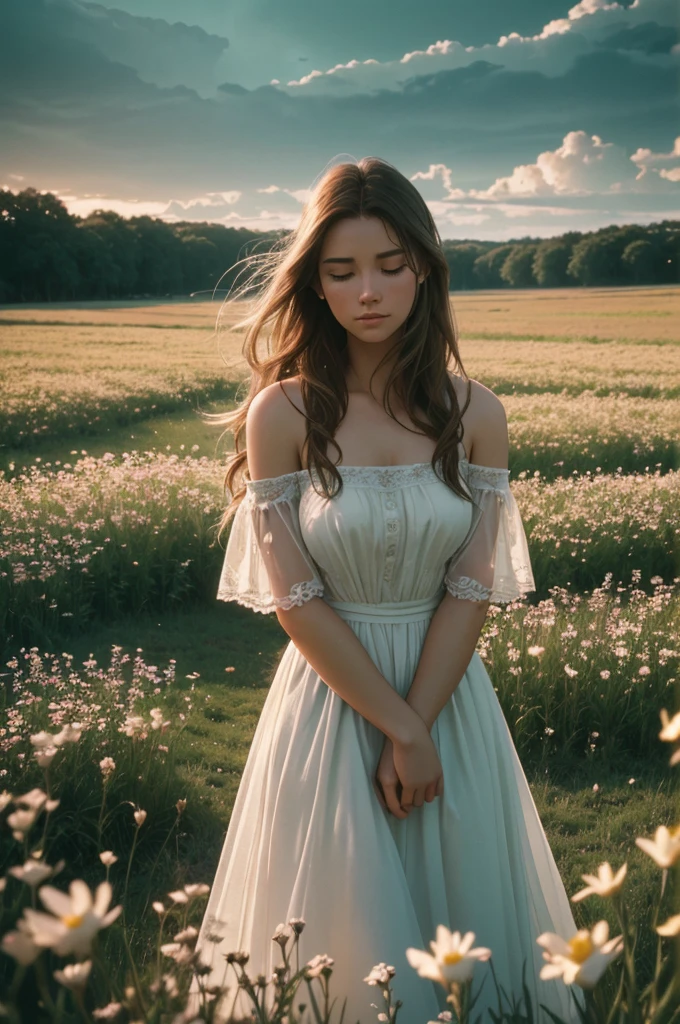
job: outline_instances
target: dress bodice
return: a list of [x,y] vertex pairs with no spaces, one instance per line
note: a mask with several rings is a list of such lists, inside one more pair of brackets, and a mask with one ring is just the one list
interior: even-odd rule
[[301,471],[299,515],[301,535],[310,554],[317,566],[327,596],[335,600],[363,602],[371,604],[426,599],[442,589],[444,566],[464,540],[472,522],[473,504],[458,495],[439,479],[430,462],[406,466],[374,467],[338,466],[344,487],[329,499],[317,491],[308,471]]
[[525,534],[506,469],[477,465],[461,457],[458,464],[461,482],[472,501],[461,497],[445,484],[431,463],[371,467],[337,466],[344,486],[327,499],[313,470],[300,470],[271,478],[247,481],[246,492],[233,520],[217,596],[265,613],[298,605],[322,595],[333,601],[388,605],[431,599],[445,588],[454,596],[471,600],[510,601],[535,588]]

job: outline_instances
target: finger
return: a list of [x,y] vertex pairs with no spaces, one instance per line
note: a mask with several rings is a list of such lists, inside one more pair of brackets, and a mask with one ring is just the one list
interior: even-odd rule
[[402,808],[409,809],[413,806],[414,802],[415,786],[405,786],[403,788],[400,803]]
[[398,818],[402,819],[406,817],[408,812],[402,809],[401,805],[396,793],[396,786],[393,784],[387,784],[384,789],[385,797],[389,810]]
[[417,808],[422,807],[424,800],[424,791],[421,787],[414,790],[413,799],[413,806]]
[[387,811],[388,810],[387,805],[382,794],[380,785],[374,780],[373,784],[375,793],[380,804],[383,809]]
[[436,794],[441,797],[444,792],[444,778],[442,773],[439,779],[437,785]]
[[435,799],[436,795],[437,782],[432,782],[426,787],[424,800],[427,802],[431,802]]

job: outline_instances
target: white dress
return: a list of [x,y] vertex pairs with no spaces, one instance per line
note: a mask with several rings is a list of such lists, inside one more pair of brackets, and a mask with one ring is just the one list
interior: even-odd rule
[[[334,959],[330,996],[338,996],[335,1016],[347,996],[344,1024],[372,1024],[383,1007],[380,989],[363,980],[380,961],[395,966],[394,993],[403,1002],[398,1024],[425,1024],[449,1006],[442,986],[419,976],[405,958],[407,946],[429,951],[438,924],[476,934],[475,945],[490,946],[496,977],[507,993],[520,997],[523,960],[537,1022],[547,1021],[538,1000],[572,1024],[579,1020],[564,982],[537,977],[543,961],[536,936],[551,930],[569,939],[576,930],[567,896],[488,672],[477,651],[430,731],[443,767],[444,795],[398,819],[381,807],[372,784],[385,736],[322,681],[291,641],[284,651],[262,709],[242,777],[197,944],[203,960],[213,967],[205,983],[230,985],[223,1013],[232,1007],[237,977],[222,955],[237,950],[249,951],[248,974],[270,976],[283,957],[272,938],[277,925],[297,916],[307,922],[300,939],[300,965],[324,952]],[[469,464],[461,449],[459,467],[475,505],[465,501],[440,480],[430,463],[384,467],[340,466],[343,491],[328,501],[316,491],[307,470],[251,482],[232,523],[218,595],[264,613],[321,597],[347,621],[387,681],[404,697],[408,693],[432,616],[446,589],[455,596],[506,602],[535,589],[525,534],[506,470]],[[473,1015],[499,1007],[488,961],[475,965],[473,993],[484,983]],[[240,992],[235,1016],[249,1018],[251,1003]],[[295,1005],[308,998],[304,982]],[[222,935],[220,943],[208,942],[209,933]]]

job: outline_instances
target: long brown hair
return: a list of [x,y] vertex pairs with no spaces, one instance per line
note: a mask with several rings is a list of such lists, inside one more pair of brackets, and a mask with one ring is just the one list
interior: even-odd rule
[[[228,458],[224,489],[230,499],[219,525],[218,539],[245,495],[248,476],[246,449],[241,447],[249,405],[260,391],[271,384],[298,375],[307,424],[305,445],[309,470],[316,469],[326,498],[342,489],[342,477],[326,453],[330,444],[342,455],[333,437],[348,408],[346,332],[314,290],[325,232],[340,219],[376,216],[395,233],[410,269],[426,273],[404,327],[398,353],[388,377],[383,404],[387,413],[394,418],[390,401],[392,389],[414,425],[437,443],[431,460],[434,470],[440,462],[443,481],[465,500],[469,497],[461,486],[458,469],[458,444],[462,439],[462,416],[469,403],[471,386],[462,365],[457,342],[457,331],[449,299],[449,268],[441,246],[441,238],[426,203],[414,185],[392,165],[380,158],[368,157],[356,163],[341,163],[328,170],[318,183],[304,209],[298,226],[269,252],[247,258],[247,263],[261,264],[260,275],[264,282],[250,314],[231,329],[247,328],[242,351],[251,369],[248,395],[234,410],[209,416],[214,424],[233,431],[234,453]],[[452,363],[467,381],[467,398],[462,411],[447,367]],[[271,324],[268,352],[261,356],[257,350],[261,332]],[[427,410],[429,423],[418,416],[418,409]],[[331,493],[326,473],[338,485]],[[379,365],[394,354],[388,352]]]

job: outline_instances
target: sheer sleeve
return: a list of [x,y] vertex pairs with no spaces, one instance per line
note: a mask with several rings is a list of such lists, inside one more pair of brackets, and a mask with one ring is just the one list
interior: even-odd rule
[[279,608],[290,609],[324,593],[324,588],[317,569],[302,539],[299,521],[300,484],[297,472],[276,477],[246,482],[246,493],[233,519],[217,594],[218,600],[235,601],[258,612],[269,613]]
[[518,507],[509,485],[509,470],[466,463],[460,467],[474,503],[471,526],[466,537],[447,565],[444,581],[447,591],[456,597],[502,603],[518,599],[535,588],[526,536]]

